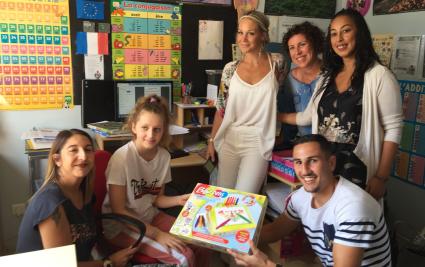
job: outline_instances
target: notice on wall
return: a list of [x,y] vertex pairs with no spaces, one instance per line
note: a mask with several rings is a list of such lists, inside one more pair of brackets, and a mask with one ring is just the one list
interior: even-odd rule
[[200,60],[223,60],[223,28],[225,22],[221,21],[199,20],[198,58]]
[[412,36],[396,36],[395,41],[395,46],[392,61],[392,69],[397,75],[397,77],[414,78],[419,75],[419,70],[420,48],[422,36],[418,35],[414,35]]
[[401,80],[400,84],[403,102],[403,111],[405,119],[403,131],[399,149],[397,153],[393,171],[393,176],[419,186],[425,187],[425,138],[422,137],[425,136],[425,82]]
[[113,79],[118,80],[133,80],[137,79],[164,80],[173,80],[173,85],[175,92],[180,92],[181,84],[181,15],[181,6],[177,5],[130,1],[116,0],[111,1],[112,51],[112,63]]
[[391,59],[394,43],[394,34],[374,34],[372,37],[373,42],[373,46],[380,59],[382,64],[389,68],[390,68]]
[[71,65],[71,49],[68,1],[64,0],[53,1],[49,0],[39,0],[35,1],[29,0],[1,0],[0,6],[0,110],[50,109],[73,107],[73,91]]

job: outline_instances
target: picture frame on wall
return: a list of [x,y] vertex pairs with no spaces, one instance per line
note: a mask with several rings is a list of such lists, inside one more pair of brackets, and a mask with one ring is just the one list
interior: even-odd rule
[[425,0],[403,0],[397,1],[379,0],[375,0],[373,4],[373,14],[376,15],[385,15],[399,13],[409,12],[424,11],[425,9]]

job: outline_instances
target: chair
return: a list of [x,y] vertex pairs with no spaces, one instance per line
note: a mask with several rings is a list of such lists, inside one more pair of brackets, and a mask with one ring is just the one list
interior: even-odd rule
[[[95,153],[95,174],[94,189],[94,193],[96,197],[95,208],[95,214],[99,216],[102,219],[111,219],[130,224],[139,228],[140,233],[139,239],[135,243],[139,243],[143,237],[146,229],[143,223],[131,217],[119,214],[102,214],[102,205],[107,192],[105,172],[111,155],[109,152],[102,150],[97,150]],[[138,253],[133,256],[132,262],[139,264],[145,264],[160,263],[157,260],[141,253]],[[103,229],[101,223],[98,224],[99,229]]]

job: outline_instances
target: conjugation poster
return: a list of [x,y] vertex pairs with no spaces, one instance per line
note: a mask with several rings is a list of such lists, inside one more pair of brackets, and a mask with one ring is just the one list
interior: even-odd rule
[[152,80],[173,80],[174,92],[180,92],[181,66],[181,6],[177,5],[115,0],[111,2],[112,43],[113,79],[118,80],[151,79]]
[[423,187],[425,186],[425,137],[425,82],[409,81],[401,80],[400,83],[403,102],[404,126],[400,146],[396,158],[393,175],[401,179],[417,185]]
[[69,21],[69,6],[67,0],[36,0],[0,0],[0,110],[15,110],[36,109],[67,108],[73,106],[73,92],[71,62],[70,28]]

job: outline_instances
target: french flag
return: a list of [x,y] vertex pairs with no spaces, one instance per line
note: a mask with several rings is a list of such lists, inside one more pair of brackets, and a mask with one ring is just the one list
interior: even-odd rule
[[108,33],[86,32],[77,32],[76,39],[76,54],[95,55],[108,55]]

